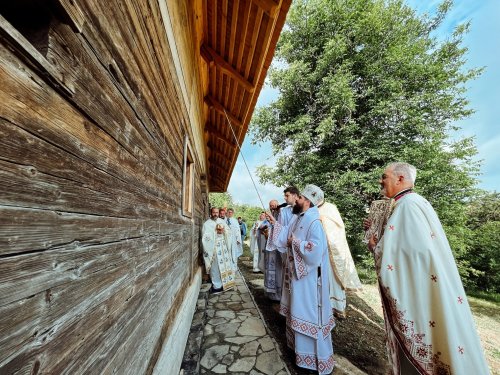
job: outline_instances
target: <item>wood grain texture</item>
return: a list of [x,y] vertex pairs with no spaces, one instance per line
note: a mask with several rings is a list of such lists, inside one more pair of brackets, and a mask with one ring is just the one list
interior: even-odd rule
[[[201,92],[194,79],[186,84],[173,68],[172,48],[166,37],[158,6],[155,2],[123,1],[82,1],[77,2],[79,15],[70,26],[56,12],[48,34],[49,46],[45,57],[32,50],[20,34],[3,32],[0,41],[0,98],[2,102],[0,119],[0,373],[102,374],[106,373],[141,374],[148,372],[170,331],[173,317],[183,302],[185,288],[200,265],[199,232],[207,211],[207,184],[201,180],[200,160],[204,160],[204,139],[195,143],[193,129],[203,128],[203,123],[192,124],[193,118],[181,97],[181,85],[200,97],[199,110],[203,108]],[[183,160],[183,140],[185,135],[191,138],[195,163],[194,209],[193,218],[183,217],[181,211]],[[175,50],[193,56],[192,35],[178,40]],[[176,11],[189,18],[189,8],[179,7]],[[61,82],[72,90],[61,90]]]

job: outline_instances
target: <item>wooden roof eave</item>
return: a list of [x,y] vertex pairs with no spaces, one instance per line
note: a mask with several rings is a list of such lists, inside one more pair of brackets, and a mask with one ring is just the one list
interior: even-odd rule
[[[210,173],[208,178],[210,191],[225,191],[227,187],[239,153],[238,144],[241,145],[247,132],[250,120],[274,54],[279,35],[284,25],[287,13],[291,4],[291,0],[250,0],[234,2],[229,7],[227,0],[215,0],[204,4],[205,23],[203,42],[200,48],[200,59],[204,59],[205,66],[208,71],[204,98],[205,112],[206,155]],[[236,25],[240,26],[237,31],[244,34],[237,46]],[[217,40],[217,31],[226,33],[221,40]],[[245,39],[250,39],[250,43],[244,43]],[[222,9],[222,15],[216,13]],[[224,22],[219,30],[217,26]],[[237,138],[237,145],[233,138]],[[235,19],[235,13],[239,18]]]

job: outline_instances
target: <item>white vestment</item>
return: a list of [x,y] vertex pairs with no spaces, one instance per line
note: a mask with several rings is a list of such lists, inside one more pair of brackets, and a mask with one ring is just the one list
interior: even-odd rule
[[388,221],[383,234],[374,251],[375,261],[384,311],[387,334],[387,346],[394,375],[398,375],[402,372],[401,364],[408,361],[421,374],[489,374],[488,368],[468,303],[448,241],[437,215],[428,201],[416,193],[409,193],[396,200],[395,207]]
[[[326,237],[319,219],[319,213],[317,207],[311,207],[303,214],[292,217],[288,227],[283,227],[279,222],[275,223],[272,233],[272,237],[278,247],[287,247],[285,267],[285,277],[280,308],[280,313],[286,317],[287,325],[287,342],[289,347],[295,350],[297,365],[304,368],[316,370],[321,374],[330,374],[334,367],[333,350],[331,332],[335,324],[329,297],[328,284],[328,269],[329,265],[327,243]],[[293,236],[292,246],[288,248],[287,241],[289,236]]]
[[[231,249],[232,246],[231,233],[229,228],[222,219],[213,220],[209,218],[204,224],[202,230],[202,235],[203,257],[206,270],[210,275],[215,288],[219,288],[222,286],[224,290],[230,289],[235,286],[235,277]],[[224,226],[224,234],[217,234],[216,229],[216,224],[220,224]]]
[[262,222],[262,221],[257,220],[253,225],[250,231],[250,251],[252,255],[253,259],[253,271],[257,272],[260,271],[259,266],[258,268],[259,258],[258,237],[258,228]]
[[242,255],[243,251],[243,248],[241,234],[241,230],[237,219],[227,217],[224,219],[226,223],[230,228],[232,235],[232,254],[233,260],[235,267],[235,271],[237,268],[237,261],[238,257]]
[[345,226],[338,210],[334,204],[326,202],[318,207],[321,221],[328,241],[329,259],[330,268],[329,272],[330,300],[334,311],[341,315],[345,315],[346,301],[346,297],[345,290],[361,290],[362,286],[357,273],[347,241],[345,231]]

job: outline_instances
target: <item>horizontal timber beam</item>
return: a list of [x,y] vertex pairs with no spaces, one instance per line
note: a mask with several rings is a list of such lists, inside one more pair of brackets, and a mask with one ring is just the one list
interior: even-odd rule
[[272,18],[274,18],[278,7],[278,5],[275,1],[271,0],[251,0],[253,3],[259,7],[267,14]]
[[221,69],[228,75],[239,83],[248,91],[252,93],[255,89],[255,85],[247,79],[241,74],[212,48],[205,44],[203,44],[200,51],[202,56],[210,65],[214,64]]
[[206,126],[205,131],[210,134],[208,135],[223,142],[232,147],[234,147],[236,144],[234,140],[234,138],[227,138],[218,133],[217,129],[216,129],[212,127],[207,127]]
[[226,112],[229,119],[234,130],[236,134],[236,129],[234,129],[235,124],[239,127],[243,126],[242,125],[242,122],[234,115],[214,98],[212,96],[208,95],[204,98],[205,103],[210,107],[221,114],[225,119],[226,117]]

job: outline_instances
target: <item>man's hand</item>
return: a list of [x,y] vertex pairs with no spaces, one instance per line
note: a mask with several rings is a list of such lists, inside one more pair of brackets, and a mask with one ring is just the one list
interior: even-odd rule
[[272,212],[266,212],[266,217],[269,222],[273,225],[275,222],[276,221],[274,217],[271,213]]
[[363,227],[366,232],[370,227],[372,222],[370,219],[369,219],[367,218],[363,220]]
[[373,234],[370,238],[369,242],[368,243],[368,247],[371,252],[373,252],[378,242],[378,239],[376,234]]

